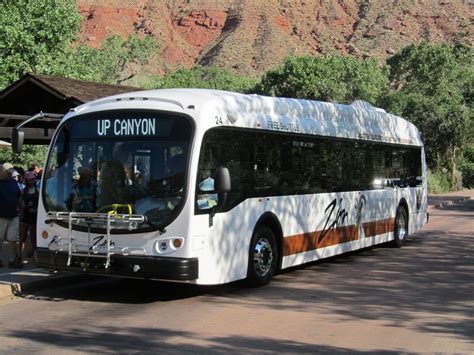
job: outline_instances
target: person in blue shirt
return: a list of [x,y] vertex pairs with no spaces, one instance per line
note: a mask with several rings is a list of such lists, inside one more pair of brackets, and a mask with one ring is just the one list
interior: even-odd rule
[[[18,211],[22,208],[21,192],[16,182],[12,177],[13,167],[10,163],[6,163],[0,166],[0,222],[0,247],[6,239],[8,242],[10,249],[10,256],[8,266],[14,268],[21,268],[22,264],[17,255],[17,245],[19,237],[19,222]],[[0,259],[0,267],[3,267],[3,263]]]

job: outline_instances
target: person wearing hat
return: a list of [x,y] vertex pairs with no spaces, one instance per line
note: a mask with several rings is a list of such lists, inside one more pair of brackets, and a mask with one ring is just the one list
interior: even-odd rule
[[20,191],[24,191],[23,190],[25,186],[22,181],[22,176],[17,170],[13,170],[12,174],[12,178],[17,182],[18,188],[19,186]]
[[[19,234],[19,222],[18,211],[22,208],[21,193],[16,182],[12,177],[13,167],[11,163],[5,163],[0,166],[0,201],[2,201],[0,205],[0,248],[5,240],[9,242],[10,250],[9,267],[17,268],[21,268],[22,264],[16,254],[17,250],[17,245]],[[0,267],[3,267],[3,263],[0,259]]]

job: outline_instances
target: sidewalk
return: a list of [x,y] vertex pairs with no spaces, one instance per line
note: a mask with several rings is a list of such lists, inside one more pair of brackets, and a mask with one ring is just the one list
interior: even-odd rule
[[76,279],[78,280],[85,275],[65,272],[59,273],[51,273],[47,270],[36,268],[33,258],[27,258],[24,252],[23,257],[23,268],[17,269],[8,268],[8,264],[7,261],[10,256],[9,244],[3,242],[0,254],[0,258],[3,262],[4,267],[0,269],[0,299],[13,296],[32,289],[37,288],[54,287]]
[[[63,272],[59,273],[51,273],[46,270],[35,267],[33,259],[26,259],[22,269],[16,269],[0,268],[0,298],[9,297],[20,294],[28,290],[35,288],[55,287],[59,285],[83,279],[88,276],[83,274],[79,274]],[[436,208],[441,208],[470,199],[474,199],[474,190],[464,190],[445,194],[429,195],[428,200],[429,210]],[[4,244],[0,253],[0,257],[4,260],[4,264],[6,267],[5,260],[7,259],[8,245]]]
[[469,190],[465,190],[447,193],[443,194],[429,195],[428,198],[428,209],[429,211],[434,208],[442,208],[448,206],[465,201],[470,199],[474,199],[474,188]]
[[4,268],[0,270],[0,299],[7,297],[17,296],[24,292],[33,289],[52,287],[55,287],[66,284],[69,282],[77,281],[85,277],[85,275],[66,272],[58,273],[51,273],[46,270],[37,268],[31,269],[8,269]]

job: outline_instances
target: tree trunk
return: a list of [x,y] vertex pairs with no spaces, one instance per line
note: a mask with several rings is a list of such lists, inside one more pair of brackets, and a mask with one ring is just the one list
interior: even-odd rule
[[451,161],[451,191],[455,191],[456,189],[457,184],[456,177],[456,148],[453,144],[452,148]]

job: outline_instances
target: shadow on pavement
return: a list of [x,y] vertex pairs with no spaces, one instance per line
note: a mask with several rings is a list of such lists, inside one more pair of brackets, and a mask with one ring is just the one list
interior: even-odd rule
[[[158,281],[120,278],[115,278],[91,275],[89,279],[84,282],[63,287],[47,290],[34,290],[28,293],[24,293],[20,296],[27,299],[32,299],[56,301],[70,300],[71,299],[81,301],[129,304],[144,304],[156,302],[166,302],[195,297],[210,293],[219,292],[220,286],[201,286]],[[231,284],[224,287],[234,287]]]
[[[110,353],[112,348],[114,353],[129,353],[133,350],[148,353],[205,353],[240,354],[244,352],[253,353],[257,352],[264,353],[283,352],[288,353],[347,353],[356,354],[363,353],[394,354],[398,352],[380,350],[359,352],[355,350],[329,346],[316,345],[287,340],[279,341],[274,339],[259,337],[232,336],[222,337],[211,337],[203,339],[195,334],[184,331],[175,331],[164,328],[104,327],[86,329],[82,327],[65,331],[58,330],[53,333],[43,330],[22,332],[21,337],[46,344],[67,347],[68,351],[75,350],[89,352]],[[191,344],[187,345],[186,341],[198,341],[199,345]],[[10,336],[19,336],[19,334],[6,334]]]
[[[54,290],[36,292],[26,297],[60,299],[71,299],[85,301],[132,304],[143,304],[155,302],[169,302],[199,296],[199,301],[220,305],[243,305],[248,308],[285,310],[296,312],[338,315],[339,319],[352,321],[379,320],[391,327],[410,327],[414,330],[441,334],[448,333],[474,344],[474,309],[473,305],[474,283],[474,239],[472,235],[425,229],[410,238],[401,250],[383,246],[367,249],[307,265],[279,275],[268,286],[249,290],[240,283],[208,287],[138,280],[99,278],[90,283]],[[113,343],[125,351],[153,349],[160,342],[160,350],[209,351],[207,347],[175,347],[171,344],[163,346],[162,342],[171,337],[193,337],[193,334],[174,333],[164,329],[119,328],[88,330],[80,329],[52,334],[43,330],[36,332],[24,332],[19,336],[49,343],[53,339],[59,343],[78,347],[90,342],[99,352]],[[292,352],[355,352],[347,349],[312,346],[295,342],[276,343],[272,340],[243,337],[205,339],[215,352],[251,350],[273,350]],[[447,210],[466,213],[473,210],[474,200],[461,205],[451,206]],[[109,334],[105,339],[103,334]]]

